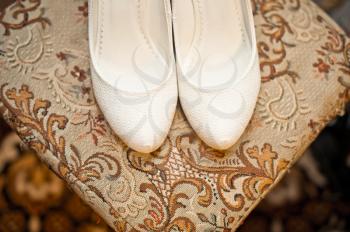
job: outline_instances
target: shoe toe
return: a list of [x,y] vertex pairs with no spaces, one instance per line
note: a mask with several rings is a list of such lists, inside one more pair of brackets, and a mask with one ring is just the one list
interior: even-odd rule
[[99,79],[97,75],[93,79],[94,92],[97,102],[107,121],[115,133],[131,148],[139,152],[145,153],[149,153],[160,147],[164,141],[170,128],[173,117],[175,112],[177,95],[177,89],[174,87],[175,79],[162,89],[157,92],[145,96],[129,95],[123,95]]
[[163,142],[165,138],[165,136],[153,133],[150,131],[145,130],[141,130],[131,138],[129,136],[128,139],[124,139],[124,140],[130,148],[141,153],[150,153],[156,150],[160,147]]
[[243,79],[235,88],[225,90],[211,93],[200,92],[190,86],[184,81],[180,81],[180,89],[182,92],[180,95],[181,103],[187,118],[199,137],[208,145],[219,150],[225,150],[234,145],[244,132],[254,111],[255,106],[260,87],[260,83],[259,72],[257,71],[258,65],[257,63],[254,69],[250,73],[248,78]]
[[201,132],[201,137],[205,143],[214,148],[220,150],[226,150],[234,145],[237,140],[239,139],[243,132],[246,125],[245,121],[240,120],[232,121],[218,120],[218,119],[214,121],[212,120],[206,122],[207,126],[206,130]]

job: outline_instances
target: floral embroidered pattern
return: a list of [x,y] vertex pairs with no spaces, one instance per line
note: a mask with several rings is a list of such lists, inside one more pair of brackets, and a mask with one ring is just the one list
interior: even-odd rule
[[262,41],[258,41],[257,47],[259,52],[261,73],[263,82],[267,82],[279,77],[286,76],[290,77],[294,82],[301,77],[296,72],[291,70],[287,60],[286,59],[288,48],[294,47],[296,42],[287,42],[284,38],[293,33],[288,21],[279,13],[286,9],[294,9],[297,13],[300,6],[299,0],[286,2],[274,1],[263,1],[255,0],[254,3],[256,10],[255,14],[260,14],[263,19],[261,33],[268,37],[268,42]]
[[[41,0],[2,0],[0,4],[0,30],[2,25],[4,29],[3,35],[10,35],[11,30],[19,30],[29,25],[33,24],[38,23],[44,28],[51,24],[48,18],[44,17],[44,13],[43,8],[40,8],[41,4]],[[41,13],[37,16],[33,17],[31,13],[39,10]],[[11,17],[11,21],[7,21],[8,17]]]
[[45,81],[48,83],[48,88],[53,91],[53,94],[57,102],[62,104],[66,111],[81,112],[86,113],[93,109],[95,102],[92,91],[90,79],[88,77],[90,74],[89,67],[85,67],[87,66],[86,58],[81,56],[78,52],[70,51],[63,51],[65,52],[60,52],[53,56],[55,61],[59,60],[60,62],[56,62],[53,68],[48,69],[46,68],[38,68],[36,72],[32,76],[33,79]]
[[0,91],[0,98],[2,103],[9,112],[8,117],[12,125],[17,131],[20,137],[32,148],[40,154],[42,154],[49,150],[57,157],[64,159],[65,155],[65,140],[63,136],[57,136],[55,128],[62,130],[64,130],[68,120],[64,115],[52,114],[48,115],[48,110],[51,106],[50,101],[39,99],[34,100],[34,96],[27,85],[23,85],[19,90],[15,88],[8,89],[5,91],[7,84],[2,84]]

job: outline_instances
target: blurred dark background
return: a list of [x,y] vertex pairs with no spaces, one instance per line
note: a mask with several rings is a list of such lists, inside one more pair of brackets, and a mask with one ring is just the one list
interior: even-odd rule
[[[346,114],[332,122],[323,132],[286,176],[252,213],[238,231],[245,232],[306,232],[310,231],[333,232],[350,231],[350,106]],[[0,118],[0,232],[103,232],[112,231],[102,220],[73,193],[68,189],[64,183],[39,161],[33,152],[20,148],[20,141],[16,134]],[[316,0],[315,2],[328,12],[350,35],[350,0]]]

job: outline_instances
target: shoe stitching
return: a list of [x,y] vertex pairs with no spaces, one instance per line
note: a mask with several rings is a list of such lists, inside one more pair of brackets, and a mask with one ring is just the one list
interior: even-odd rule
[[[231,88],[218,89],[214,89],[212,90],[199,88],[187,80],[187,78],[182,71],[179,72],[183,75],[180,75],[183,80],[192,88],[200,91],[204,93],[214,93],[220,91],[229,91],[233,89],[235,88],[232,85]],[[247,75],[249,75],[249,73],[253,67],[256,58],[253,58],[251,61],[250,69],[245,73],[244,78],[237,82],[238,83],[244,80]],[[241,31],[243,34],[242,36],[244,40],[245,43],[246,41],[246,34],[244,33],[242,20],[240,17],[240,23],[239,23],[241,30]],[[198,5],[201,0],[197,0],[197,6],[200,6]],[[236,6],[235,9],[236,13],[238,12],[238,8]],[[191,0],[193,1],[193,4],[195,4],[195,0]],[[175,8],[177,7],[174,7],[174,12],[176,11]],[[255,50],[257,50],[252,47],[253,51]],[[252,44],[252,46],[257,46],[254,44]],[[199,12],[202,14],[203,12],[204,11]],[[249,17],[247,20],[251,21],[250,20]],[[250,3],[243,3],[245,4],[249,4]],[[243,2],[246,1],[244,0],[243,0]],[[255,34],[251,35],[254,36]],[[192,59],[191,64],[193,61]],[[243,17],[245,16],[243,15],[242,15]],[[253,39],[252,43],[254,41]],[[202,17],[204,18],[203,15]],[[254,53],[256,53],[255,51]],[[182,70],[181,68],[180,70]],[[203,36],[202,37],[203,39]]]
[[[171,78],[174,74],[174,72],[172,63],[169,63],[168,72],[168,73],[167,77],[163,80],[159,86],[153,89],[149,90],[145,93],[136,93],[128,91],[122,90],[118,90],[120,93],[129,95],[144,96],[148,96],[153,94],[159,91],[169,82]],[[100,25],[100,29],[98,30],[100,34],[99,37],[98,51],[98,55],[101,56],[103,48],[103,42],[104,22],[104,11],[105,7],[104,2],[105,0],[98,1],[103,3],[98,7],[99,11],[98,9],[99,16],[101,15],[101,19],[100,17],[97,19],[101,22]],[[109,83],[108,83],[102,78],[98,75],[99,79],[106,85],[113,89],[110,85]],[[166,18],[169,18],[167,17],[169,13],[167,10],[166,13]],[[169,25],[167,22],[167,29],[169,32]],[[96,71],[98,74],[97,67],[95,67]],[[141,0],[138,0],[140,4],[141,4]],[[171,58],[169,59],[170,61],[168,62],[171,62]],[[167,8],[166,6],[165,4],[165,8]],[[169,51],[172,52],[172,50]]]
[[99,10],[99,15],[102,14],[101,17],[101,19],[100,18],[97,20],[101,20],[101,24],[100,23],[101,27],[100,29],[99,32],[100,30],[99,46],[99,51],[98,53],[100,58],[102,55],[103,44],[103,40],[104,24],[104,0],[100,1],[101,3],[101,13]]

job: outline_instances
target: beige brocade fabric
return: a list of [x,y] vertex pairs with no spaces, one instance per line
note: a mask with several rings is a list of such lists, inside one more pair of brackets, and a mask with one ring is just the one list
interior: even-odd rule
[[255,113],[246,131],[237,144],[226,152],[221,152],[210,149],[198,139],[184,117],[179,107],[168,138],[160,150],[151,154],[139,154],[127,148],[113,133],[95,104],[90,81],[87,32],[87,2],[83,0],[1,0],[0,7],[0,92],[1,100],[0,111],[11,126],[15,128],[25,143],[36,150],[42,159],[58,174],[117,231],[234,231],[260,200],[281,178],[328,122],[342,112],[350,93],[350,44],[344,34],[329,17],[308,0],[253,0],[262,78],[262,87]]

